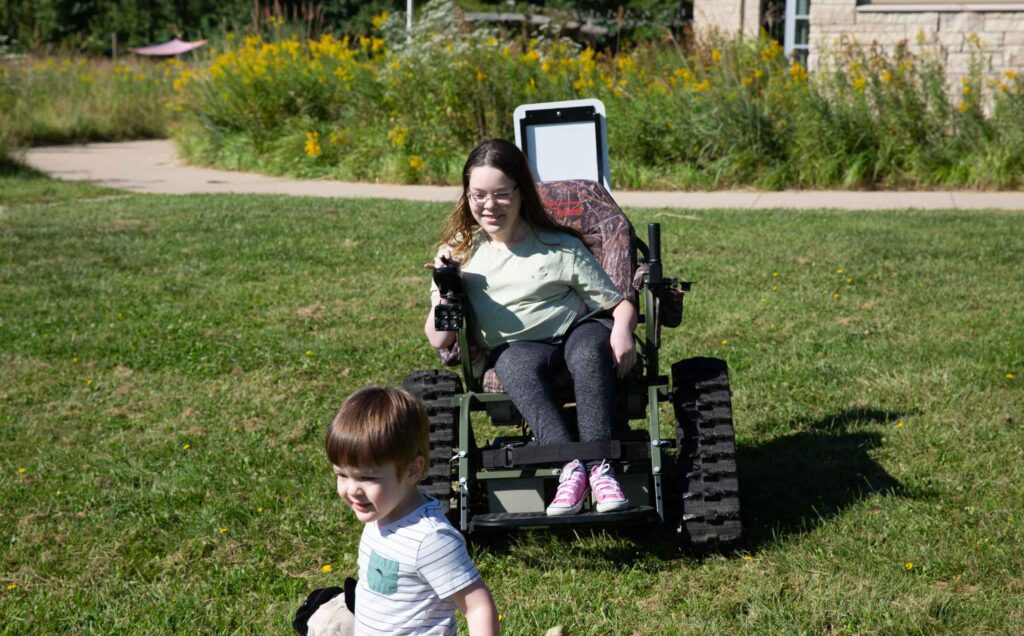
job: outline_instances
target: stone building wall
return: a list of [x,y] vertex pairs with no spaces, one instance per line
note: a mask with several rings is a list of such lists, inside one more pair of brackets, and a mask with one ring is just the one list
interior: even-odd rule
[[761,10],[761,0],[693,0],[693,6],[694,26],[700,30],[716,30],[725,35],[739,35],[755,37],[758,35]]
[[941,53],[945,58],[948,78],[952,84],[967,74],[971,56],[971,48],[967,38],[974,34],[981,43],[983,56],[991,65],[991,73],[1000,74],[1010,69],[1024,73],[1024,2],[1017,3],[1019,10],[1010,3],[986,5],[857,5],[856,0],[811,0],[810,13],[811,43],[810,68],[817,68],[823,60],[823,54],[843,36],[851,37],[864,44],[875,42],[888,49],[902,41],[907,41],[916,53],[922,49],[917,43],[922,36],[926,46],[934,51],[936,43],[941,45]]
[[[922,0],[908,0],[908,4],[899,5],[866,3],[858,6],[857,0],[810,0],[810,46],[809,67],[815,69],[820,65],[824,52],[842,36],[852,37],[862,44],[877,42],[888,49],[905,39],[916,53],[921,51],[916,45],[920,33],[933,49],[936,42],[941,43],[950,81],[956,82],[967,73],[971,55],[967,37],[973,34],[980,40],[992,73],[1000,74],[1011,69],[1024,74],[1024,0],[995,0],[990,4],[921,4]],[[696,30],[716,29],[725,34],[757,35],[761,11],[760,0],[694,0],[694,26]]]

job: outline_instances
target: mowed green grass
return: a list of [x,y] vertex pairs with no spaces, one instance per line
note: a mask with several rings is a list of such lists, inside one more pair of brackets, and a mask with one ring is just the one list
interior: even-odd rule
[[[421,333],[428,281],[424,272],[447,205],[251,196],[109,196],[9,171],[0,184],[0,429],[0,634],[289,633],[292,613],[310,589],[332,585],[355,568],[359,526],[338,500],[321,446],[323,429],[346,394],[369,383],[397,383],[410,371],[437,365]],[[661,222],[667,272],[695,281],[682,328],[665,332],[664,361],[707,354],[730,361],[748,546],[737,555],[697,559],[680,552],[667,532],[520,534],[472,544],[471,551],[496,597],[506,634],[537,634],[561,624],[572,634],[847,634],[1018,633],[1024,613],[1024,214],[999,212],[627,211],[642,235],[647,222]]]

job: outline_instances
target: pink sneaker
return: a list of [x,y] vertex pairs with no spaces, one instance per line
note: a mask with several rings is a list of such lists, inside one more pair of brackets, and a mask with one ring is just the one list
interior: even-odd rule
[[613,469],[605,460],[599,465],[591,466],[589,481],[595,502],[595,509],[599,512],[609,512],[629,509],[631,505],[623,492],[619,483],[615,478]]
[[556,516],[574,514],[578,513],[581,509],[589,488],[585,470],[583,464],[578,460],[574,460],[563,467],[559,480],[559,485],[552,503],[547,508],[545,513],[549,516]]

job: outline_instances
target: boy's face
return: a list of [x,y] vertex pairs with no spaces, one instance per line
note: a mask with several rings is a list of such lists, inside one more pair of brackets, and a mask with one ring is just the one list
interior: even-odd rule
[[396,520],[412,510],[422,500],[416,485],[425,465],[423,457],[417,457],[400,475],[394,462],[378,466],[352,467],[334,466],[334,471],[337,477],[337,490],[339,495],[353,510],[358,520],[363,523],[375,521],[382,525]]

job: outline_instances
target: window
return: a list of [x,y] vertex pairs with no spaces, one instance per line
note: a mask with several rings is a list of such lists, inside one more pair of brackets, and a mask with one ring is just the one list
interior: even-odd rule
[[787,56],[806,67],[809,52],[810,18],[809,14],[810,0],[786,0],[785,17],[784,50]]

